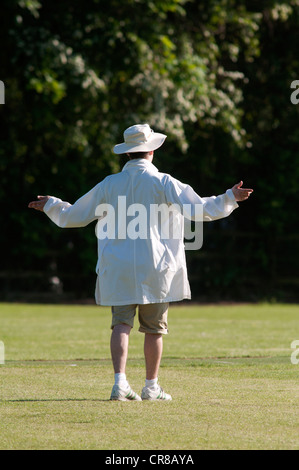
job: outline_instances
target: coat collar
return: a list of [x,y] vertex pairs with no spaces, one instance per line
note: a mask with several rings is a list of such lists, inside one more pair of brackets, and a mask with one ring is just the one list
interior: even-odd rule
[[141,158],[137,159],[129,160],[124,166],[122,170],[122,171],[131,170],[145,169],[150,172],[155,172],[155,173],[159,171],[152,163],[147,160],[143,158]]

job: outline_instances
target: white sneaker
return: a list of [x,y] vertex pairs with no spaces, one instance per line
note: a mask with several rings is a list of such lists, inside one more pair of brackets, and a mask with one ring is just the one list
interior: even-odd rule
[[161,388],[159,384],[158,384],[154,387],[144,387],[142,390],[141,396],[142,400],[147,400],[158,401],[162,400],[163,401],[171,401],[172,399],[171,395],[165,393],[163,389]]
[[129,384],[127,386],[123,387],[118,385],[114,385],[111,393],[110,400],[127,401],[142,401],[140,396],[132,390]]

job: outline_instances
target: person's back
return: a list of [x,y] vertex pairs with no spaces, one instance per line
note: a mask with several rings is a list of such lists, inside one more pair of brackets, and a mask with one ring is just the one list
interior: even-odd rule
[[186,298],[190,298],[189,285],[186,274],[182,279],[182,273],[178,271],[178,267],[185,263],[182,216],[177,209],[173,210],[167,201],[165,187],[168,176],[161,173],[146,159],[132,159],[124,167],[121,173],[106,178],[103,182],[103,202],[98,208],[98,214],[108,213],[105,217],[98,222],[97,234],[99,239],[99,263],[97,267],[99,287],[99,292],[103,292],[102,302],[110,304],[112,300],[107,298],[107,293],[111,292],[115,305],[129,303],[153,303],[167,301],[181,300],[182,295]]

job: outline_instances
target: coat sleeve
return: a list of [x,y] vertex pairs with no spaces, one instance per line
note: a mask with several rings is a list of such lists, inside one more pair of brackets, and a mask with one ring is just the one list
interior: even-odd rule
[[206,197],[201,197],[195,192],[191,186],[184,184],[177,180],[169,176],[168,177],[165,186],[165,194],[168,203],[178,205],[184,216],[192,220],[201,221],[212,221],[229,216],[238,206],[233,193],[231,189],[229,189],[222,195]]
[[44,207],[45,214],[58,226],[62,228],[70,228],[83,227],[98,219],[95,214],[97,205],[103,202],[103,192],[101,187],[101,183],[100,183],[73,204],[73,205],[58,198],[52,197],[48,200]]

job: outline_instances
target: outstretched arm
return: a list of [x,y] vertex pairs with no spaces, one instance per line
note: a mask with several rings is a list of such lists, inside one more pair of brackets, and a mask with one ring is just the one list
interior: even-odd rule
[[[241,181],[229,189],[225,193],[218,196],[201,197],[195,192],[191,186],[182,183],[174,178],[168,177],[168,180],[166,184],[166,196],[167,202],[178,204],[182,209],[186,208],[184,215],[192,220],[203,221],[213,221],[230,215],[232,211],[238,207],[238,202],[247,199],[253,190],[242,188],[243,182]],[[199,210],[197,216],[195,210],[197,205],[200,210],[201,205],[202,212]]]
[[95,213],[97,205],[102,202],[103,195],[101,189],[101,183],[100,183],[73,204],[73,205],[58,198],[51,196],[38,196],[36,201],[33,201],[29,203],[28,207],[44,212],[56,225],[62,228],[70,228],[83,227],[87,225],[91,222],[97,219]]

